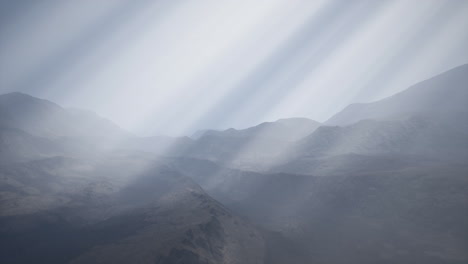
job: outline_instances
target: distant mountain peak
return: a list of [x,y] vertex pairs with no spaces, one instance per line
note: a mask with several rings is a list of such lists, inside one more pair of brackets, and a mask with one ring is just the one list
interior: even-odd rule
[[61,108],[58,104],[55,103],[45,99],[38,98],[28,94],[20,92],[10,92],[12,93],[8,93],[0,95],[0,104],[4,105],[6,104],[10,105],[17,104],[41,104],[45,106]]
[[130,134],[123,130],[109,120],[103,118],[91,111],[72,109],[66,109],[50,101],[19,92],[6,93],[0,96],[0,127],[19,129],[34,136],[50,138],[61,137],[98,137],[107,138],[110,136],[126,136]]
[[197,139],[207,136],[214,136],[245,137],[249,137],[258,136],[262,137],[285,138],[292,139],[289,137],[294,137],[294,141],[300,137],[305,136],[313,132],[321,124],[318,122],[307,118],[299,117],[295,117],[293,118],[284,118],[271,122],[264,122],[252,127],[250,127],[243,129],[239,129],[231,128],[223,130],[214,130],[210,129],[204,130],[200,130],[193,134],[190,138]]
[[389,97],[374,102],[368,103],[351,104],[325,122],[326,125],[348,125],[364,119],[385,119],[390,120],[411,114],[430,113],[437,115],[448,113],[455,113],[468,112],[468,64],[464,64],[416,84],[403,91]]
[[3,94],[0,95],[0,97],[11,97],[22,96],[32,98],[36,98],[28,94],[20,92],[14,91],[16,92],[11,92]]

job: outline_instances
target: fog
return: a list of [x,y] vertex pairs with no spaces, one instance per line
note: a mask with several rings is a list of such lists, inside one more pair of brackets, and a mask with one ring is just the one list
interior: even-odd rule
[[468,264],[468,37],[468,1],[344,1],[267,0],[251,1],[160,1],[141,0],[91,1],[19,1],[0,1],[0,249],[0,263],[219,264],[286,264],[321,263],[340,264],[439,263]]
[[393,94],[411,85],[468,61],[468,16],[468,3],[464,1],[287,1],[145,1],[85,1],[3,1],[1,5],[0,46],[0,93],[19,91],[50,100],[66,107],[77,107],[94,111],[132,132],[141,135],[189,135],[199,129],[245,128],[262,122],[292,117],[305,117],[322,122],[351,103],[373,101]]

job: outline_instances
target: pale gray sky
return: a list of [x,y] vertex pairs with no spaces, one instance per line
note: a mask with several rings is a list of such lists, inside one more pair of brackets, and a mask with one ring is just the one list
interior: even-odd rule
[[350,103],[372,101],[395,93],[417,82],[454,67],[468,62],[468,1],[461,0],[369,1],[249,0],[203,1],[175,1],[125,0],[103,1],[86,0],[74,1],[42,1],[13,0],[0,2],[0,93],[19,91],[51,100],[64,106],[90,109],[114,121],[125,129],[141,134],[185,134],[203,128],[241,128],[281,118],[301,116],[323,121]]

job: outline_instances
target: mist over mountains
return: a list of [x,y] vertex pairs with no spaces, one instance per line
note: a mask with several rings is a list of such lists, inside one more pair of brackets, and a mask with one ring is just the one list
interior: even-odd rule
[[322,124],[305,118],[293,118],[264,123],[247,129],[205,130],[188,137],[138,137],[91,112],[64,108],[54,103],[20,93],[0,95],[0,262],[5,263],[257,263],[446,263],[460,264],[468,261],[468,65],[462,65],[411,87],[390,97],[369,104],[351,104]]
[[[468,92],[466,88],[466,84],[467,78],[466,74],[468,65],[463,65],[412,86],[406,90],[392,96],[376,102],[364,104],[353,104],[347,107],[343,110],[329,119],[325,124],[342,126],[352,124],[358,121],[367,119],[390,120],[398,120],[409,116],[421,114],[428,115],[433,118],[438,118],[451,119],[461,117],[467,112],[466,102],[468,99]],[[465,119],[459,120],[462,125],[467,120],[465,115]],[[455,115],[460,113],[460,116]]]

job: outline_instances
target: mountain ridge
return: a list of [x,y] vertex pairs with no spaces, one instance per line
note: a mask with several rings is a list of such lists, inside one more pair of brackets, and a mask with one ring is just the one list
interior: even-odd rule
[[[401,115],[417,114],[421,112],[430,112],[436,114],[445,114],[448,112],[468,112],[468,108],[465,103],[468,102],[468,64],[464,64],[444,72],[426,80],[419,82],[396,94],[374,102],[351,104],[324,122],[325,125],[348,125],[364,119],[393,119],[397,118]],[[450,100],[450,104],[445,102]]]
[[49,138],[68,137],[97,137],[106,138],[110,136],[115,137],[124,137],[131,136],[130,132],[125,131],[121,128],[111,121],[98,115],[92,111],[74,108],[68,109],[48,100],[39,98],[26,94],[17,92],[0,95],[0,126],[20,129],[32,135]]

